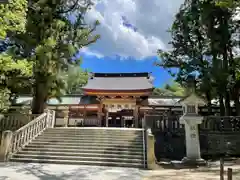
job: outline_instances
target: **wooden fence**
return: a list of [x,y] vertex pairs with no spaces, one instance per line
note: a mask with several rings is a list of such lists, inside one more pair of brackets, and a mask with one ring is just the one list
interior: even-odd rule
[[[203,120],[202,124],[199,125],[199,130],[201,131],[222,132],[240,132],[240,116],[205,116]],[[146,125],[151,128],[152,128],[153,131],[175,131],[182,130],[184,129],[184,125],[179,122],[180,115],[166,116],[167,115],[157,114],[146,114],[145,117]]]
[[14,131],[20,128],[34,119],[40,115],[32,114],[28,114],[12,113],[10,114],[3,114],[3,116],[0,120],[0,143],[1,141],[1,136],[3,131],[8,130]]

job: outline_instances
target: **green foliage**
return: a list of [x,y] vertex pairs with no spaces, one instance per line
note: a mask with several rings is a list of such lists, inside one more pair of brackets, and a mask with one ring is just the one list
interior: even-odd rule
[[29,89],[30,84],[28,83],[32,82],[30,80],[32,76],[32,63],[30,63],[25,60],[18,60],[14,61],[12,56],[6,53],[2,53],[1,55],[0,53],[0,98],[1,104],[0,111],[4,110],[5,111],[10,104],[9,100],[15,96],[19,95],[18,94],[26,91],[26,89]]
[[10,95],[10,91],[6,88],[1,87],[0,90],[0,113],[2,113],[8,110],[8,109],[10,105],[10,100],[9,102]]
[[238,6],[239,8],[240,2],[239,0],[216,0],[216,5],[224,8],[233,8]]
[[184,88],[178,83],[176,82],[174,82],[170,84],[166,84],[163,88],[155,88],[153,91],[153,95],[166,96],[186,96],[187,94],[187,90]]
[[9,3],[0,4],[0,39],[5,39],[6,36],[8,32],[16,33],[23,32],[25,29],[26,18],[27,2],[26,0],[9,0]]
[[[0,112],[7,111],[11,103],[10,99],[29,88],[30,82],[29,78],[31,78],[32,74],[32,63],[30,63],[25,60],[15,59],[11,51],[8,51],[0,54]],[[11,0],[6,4],[0,4],[0,40],[4,40],[7,36],[7,34],[17,34],[25,31],[26,18],[27,0]]]
[[88,78],[88,72],[83,70],[79,68],[81,67],[71,66],[68,71],[64,75],[66,80],[65,80],[67,84],[67,88],[66,93],[69,94],[81,94],[82,92],[81,87],[82,87],[87,84]]
[[231,2],[226,0],[208,0],[204,1],[198,0],[186,0],[179,11],[176,15],[175,20],[170,31],[172,35],[172,41],[170,42],[173,47],[171,51],[166,52],[159,50],[159,56],[161,57],[162,61],[156,65],[166,68],[179,68],[179,71],[176,75],[176,81],[187,88],[193,88],[200,94],[205,96],[211,106],[211,99],[218,98],[220,102],[221,110],[221,114],[230,115],[230,99],[234,100],[235,106],[240,108],[239,97],[239,87],[237,77],[236,75],[239,70],[234,57],[234,50],[239,43],[239,38],[234,38],[239,35],[239,22],[233,18],[237,10],[238,5],[236,0]]
[[[26,31],[22,33],[11,36],[10,40],[17,43],[17,48],[15,51],[29,61],[33,62],[33,77],[34,81],[33,88],[33,92],[34,98],[32,111],[37,114],[42,113],[47,99],[54,96],[58,97],[66,91],[67,86],[65,80],[61,75],[63,72],[67,72],[70,66],[80,66],[80,61],[75,56],[81,48],[95,42],[99,37],[99,35],[95,35],[94,30],[99,23],[97,20],[94,24],[90,25],[85,24],[84,20],[84,16],[87,10],[91,7],[92,3],[90,0],[83,1],[79,0],[74,2],[70,0],[63,1],[61,0],[34,0],[29,6],[27,16]],[[69,19],[69,15],[74,15],[74,20]]]

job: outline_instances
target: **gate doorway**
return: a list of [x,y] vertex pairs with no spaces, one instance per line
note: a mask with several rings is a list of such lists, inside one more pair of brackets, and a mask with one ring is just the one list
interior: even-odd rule
[[133,115],[133,111],[120,110],[122,111],[113,112],[109,112],[108,117],[108,127],[127,127],[129,128],[134,127],[135,120],[134,119]]
[[121,116],[114,115],[110,115],[108,118],[108,127],[121,127]]

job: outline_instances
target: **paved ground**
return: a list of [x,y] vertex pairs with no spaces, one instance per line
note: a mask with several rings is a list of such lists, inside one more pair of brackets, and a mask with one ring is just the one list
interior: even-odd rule
[[22,179],[31,180],[139,180],[143,179],[149,173],[146,171],[137,169],[129,168],[120,168],[104,167],[86,166],[66,165],[44,164],[38,164],[8,163],[2,163],[0,166],[0,180],[24,180]]
[[[196,180],[219,180],[220,178],[220,164],[219,160],[214,162],[209,162],[209,163],[208,167],[203,167],[187,169],[181,169],[181,166],[175,166],[175,169],[168,167],[162,168],[154,171],[150,171],[144,179],[145,180]],[[225,178],[223,179],[227,179],[227,169],[232,167],[233,171],[233,180],[240,180],[240,168],[239,161],[237,160],[239,162],[234,161],[235,162],[225,162],[224,166],[225,174]]]
[[[11,163],[0,163],[0,180],[20,180],[24,179],[29,180],[167,180],[219,180],[219,163],[213,165],[209,168],[187,169],[166,169],[161,168],[157,170],[148,171],[130,168],[116,168],[106,167],[84,166],[66,165],[44,164],[33,164]],[[233,168],[233,180],[240,180],[240,165],[227,164],[225,167],[225,171],[229,167]]]

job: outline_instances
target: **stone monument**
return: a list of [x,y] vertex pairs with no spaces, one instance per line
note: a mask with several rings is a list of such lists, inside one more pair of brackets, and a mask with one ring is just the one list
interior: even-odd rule
[[201,158],[200,146],[199,137],[199,133],[198,128],[199,124],[201,124],[203,120],[203,117],[198,114],[198,106],[201,105],[205,105],[205,101],[194,93],[192,93],[192,94],[181,100],[179,101],[182,105],[183,109],[183,114],[180,118],[180,123],[185,125],[185,131],[186,151],[186,157],[183,158],[181,162],[185,164],[194,165],[205,165],[206,161]]

